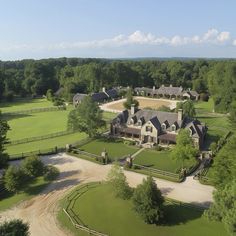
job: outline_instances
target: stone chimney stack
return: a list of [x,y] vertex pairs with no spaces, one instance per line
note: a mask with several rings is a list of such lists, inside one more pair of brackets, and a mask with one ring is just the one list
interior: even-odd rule
[[102,92],[106,93],[104,92],[106,92],[106,88],[104,86],[102,89]]
[[178,121],[182,121],[183,119],[183,110],[182,109],[178,109]]
[[155,86],[153,86],[153,91],[155,91]]
[[169,87],[172,87],[172,85],[171,83]]
[[135,114],[135,104],[131,104],[131,112],[130,110],[132,116],[133,115]]

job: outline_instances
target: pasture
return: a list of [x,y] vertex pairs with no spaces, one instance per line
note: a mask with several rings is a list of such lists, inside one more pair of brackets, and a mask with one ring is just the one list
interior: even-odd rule
[[[146,235],[152,236],[157,235],[194,236],[204,235],[213,236],[225,236],[227,234],[223,227],[223,224],[216,222],[208,222],[202,215],[204,211],[191,207],[187,207],[177,203],[170,202],[166,202],[164,207],[165,215],[165,221],[160,225],[149,225],[143,222],[141,218],[134,212],[131,200],[123,200],[115,197],[114,193],[110,185],[104,184],[89,189],[89,190],[76,199],[75,203],[72,208],[72,209],[76,216],[82,222],[88,227],[112,236],[129,235],[141,236]],[[75,235],[88,235],[84,232],[74,228],[65,213],[60,209],[58,216],[59,221],[63,227],[67,228]],[[62,208],[68,204],[66,196],[61,203]]]
[[19,111],[28,110],[32,109],[37,108],[54,107],[53,106],[52,102],[49,101],[44,98],[40,98],[42,99],[19,99],[15,101],[11,102],[0,102],[0,109],[3,113],[8,112],[12,112]]

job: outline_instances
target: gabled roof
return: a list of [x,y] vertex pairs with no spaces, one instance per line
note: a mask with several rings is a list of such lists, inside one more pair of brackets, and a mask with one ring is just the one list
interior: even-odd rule
[[97,102],[101,102],[108,98],[108,95],[107,94],[103,92],[101,92],[97,93],[92,94],[92,96],[91,96],[93,100]]
[[148,93],[152,93],[153,91],[153,89],[145,87],[137,87],[133,90],[136,92],[143,92],[143,91]]
[[162,86],[158,89],[157,89],[156,93],[158,94],[173,95],[181,95],[183,90],[183,88],[181,87],[176,87],[170,86],[168,87]]
[[[177,121],[178,127],[181,127],[182,125],[182,121],[178,121],[178,114],[176,113],[160,111],[143,109],[144,110],[139,110],[133,115],[128,117],[127,123],[129,124],[131,118],[135,115],[137,118],[138,121],[142,116],[142,119],[144,119],[145,123],[152,120],[155,124],[156,125],[159,127],[162,125],[159,125],[167,121],[168,121],[169,126],[176,123]],[[158,122],[156,121],[158,120]],[[157,120],[156,119],[157,117]]]
[[108,90],[105,92],[110,98],[114,98],[118,97],[118,91],[115,89],[112,89]]
[[75,103],[84,100],[82,99],[88,95],[86,94],[84,94],[78,93],[74,95],[73,99],[73,103]]
[[205,131],[205,126],[200,123],[200,121],[196,120],[191,120],[193,121],[188,120],[190,121],[186,123],[185,128],[186,128],[190,129],[192,133],[192,137],[196,137],[198,138],[203,137],[201,136],[205,133],[206,129]]

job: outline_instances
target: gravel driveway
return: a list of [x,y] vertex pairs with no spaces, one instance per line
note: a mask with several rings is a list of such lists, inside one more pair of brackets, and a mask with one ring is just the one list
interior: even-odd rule
[[[64,154],[58,154],[54,155],[41,157],[46,164],[52,164],[59,168],[61,173],[58,179],[51,184],[40,194],[33,198],[18,205],[13,208],[0,213],[0,221],[4,221],[6,219],[20,218],[27,222],[29,222],[31,235],[36,236],[44,235],[45,236],[65,236],[70,234],[63,229],[60,228],[56,218],[56,213],[58,210],[58,201],[70,191],[74,187],[81,183],[105,180],[108,172],[112,166],[109,165],[103,166],[81,159]],[[208,205],[212,200],[212,193],[214,188],[210,186],[202,185],[191,177],[188,177],[184,183],[175,183],[159,179],[155,179],[159,188],[160,188],[164,195],[171,198],[182,201],[202,205]],[[134,172],[125,171],[129,184],[133,187],[140,183],[145,176]]]

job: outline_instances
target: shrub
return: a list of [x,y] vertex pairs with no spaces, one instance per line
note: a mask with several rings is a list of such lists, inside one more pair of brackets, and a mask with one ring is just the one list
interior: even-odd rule
[[158,144],[155,148],[156,151],[162,151],[164,149],[160,146]]
[[21,168],[14,166],[10,166],[6,171],[4,177],[4,185],[7,190],[11,192],[19,192],[23,187],[28,178],[27,177],[23,170]]
[[23,223],[23,221],[18,219],[15,219],[10,221],[2,223],[0,226],[0,235],[3,236],[3,235],[8,236],[26,236],[30,235],[29,232],[29,225],[27,223]]
[[44,170],[44,179],[48,181],[49,179],[50,181],[56,179],[58,176],[60,172],[59,172],[58,168],[55,167],[51,165],[49,165],[45,167]]
[[44,169],[44,165],[42,161],[36,156],[33,156],[25,158],[23,162],[22,163],[22,168],[23,170],[28,176],[33,177],[37,177],[43,174]]
[[200,100],[203,101],[207,102],[209,99],[209,95],[206,93],[201,93],[200,96]]
[[131,146],[136,144],[136,142],[132,140],[125,140],[122,142],[126,145],[130,145]]
[[5,92],[4,96],[7,101],[9,102],[13,101],[14,97],[14,92],[12,91],[8,91],[6,92]]

